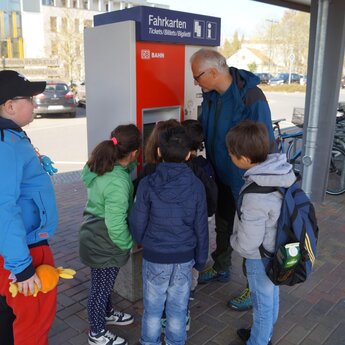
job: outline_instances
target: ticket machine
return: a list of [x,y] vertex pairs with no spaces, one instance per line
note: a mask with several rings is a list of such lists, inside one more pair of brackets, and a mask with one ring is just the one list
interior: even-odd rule
[[[101,141],[108,138],[112,129],[121,124],[135,123],[141,130],[144,143],[156,122],[173,118],[181,121],[188,118],[196,119],[201,101],[201,87],[195,86],[190,67],[189,59],[194,52],[204,46],[213,47],[220,46],[220,18],[143,6],[127,9],[94,16],[94,27],[85,30],[85,64],[86,82],[88,151],[90,152]],[[127,270],[121,270],[127,279],[118,279],[123,286],[116,289],[122,296],[133,301],[141,298],[141,260],[136,258],[138,251],[133,250]]]
[[89,154],[97,143],[108,137],[111,130],[120,124],[134,123],[142,130],[144,142],[153,125],[158,121],[173,118],[180,120],[187,118],[196,118],[198,109],[201,102],[201,92],[199,87],[194,85],[189,62],[190,56],[202,46],[216,47],[220,42],[220,18],[143,6],[102,14],[94,16],[94,27],[85,30],[85,58],[88,142]]

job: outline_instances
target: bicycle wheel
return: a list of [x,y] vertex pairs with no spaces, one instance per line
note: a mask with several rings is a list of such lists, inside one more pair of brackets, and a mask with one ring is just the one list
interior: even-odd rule
[[327,186],[326,193],[332,195],[339,195],[345,192],[345,151],[341,148],[333,145],[331,153],[331,158],[328,177],[328,182]]
[[303,138],[301,137],[296,137],[291,141],[289,145],[286,153],[287,159],[288,162],[293,165],[293,169],[296,173],[300,174],[302,171],[302,158]]

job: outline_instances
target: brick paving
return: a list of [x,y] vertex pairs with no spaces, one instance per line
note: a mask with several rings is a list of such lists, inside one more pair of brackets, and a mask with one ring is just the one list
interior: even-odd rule
[[[317,206],[320,231],[316,268],[309,281],[298,286],[281,288],[281,302],[279,319],[274,331],[273,344],[278,345],[345,345],[345,195],[334,197],[327,196],[323,204]],[[82,217],[82,213],[86,198],[86,192],[78,177],[79,173],[58,174],[54,182],[59,208],[59,226],[51,243],[57,266],[71,267],[77,270],[77,274],[73,280],[61,280],[58,289],[58,304],[56,317],[50,333],[50,345],[76,345],[87,344],[88,323],[86,309],[89,281],[89,269],[80,262],[78,254],[78,232]],[[251,312],[233,312],[225,305],[229,298],[240,292],[244,285],[244,280],[241,267],[241,258],[235,254],[233,258],[233,266],[231,272],[231,281],[227,283],[214,282],[198,287],[195,300],[191,304],[191,314],[192,318],[191,329],[188,334],[187,345],[243,345],[236,335],[236,329],[250,326]],[[117,308],[135,314],[135,324],[123,327],[109,327],[113,332],[127,339],[130,345],[137,344],[140,333],[140,322],[143,308],[142,301],[132,303],[113,293],[114,304]],[[213,247],[214,245],[214,230],[210,228]]]

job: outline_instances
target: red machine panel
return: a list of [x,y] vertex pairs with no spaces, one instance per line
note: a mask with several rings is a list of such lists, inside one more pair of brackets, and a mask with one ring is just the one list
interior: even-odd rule
[[136,42],[136,86],[137,108],[137,124],[140,129],[142,126],[142,109],[153,108],[176,106],[181,106],[181,120],[183,119],[184,99],[185,51],[185,45],[144,42]]

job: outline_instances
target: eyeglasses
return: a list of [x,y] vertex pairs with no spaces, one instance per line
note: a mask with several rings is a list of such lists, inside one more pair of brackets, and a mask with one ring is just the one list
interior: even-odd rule
[[205,71],[203,72],[202,72],[198,75],[197,76],[193,76],[193,78],[197,83],[199,79],[199,78],[207,72]]
[[31,96],[25,96],[21,97],[16,97],[11,100],[19,100],[23,99],[27,100],[32,103],[34,102],[33,99],[33,97]]

